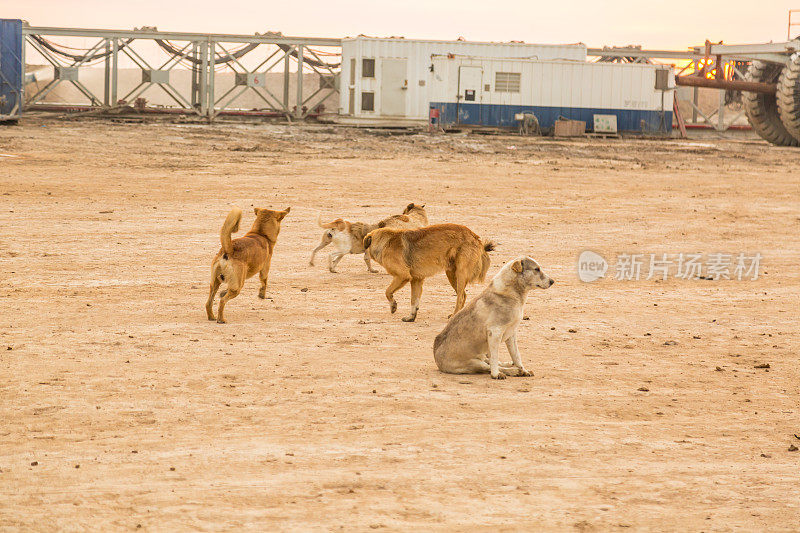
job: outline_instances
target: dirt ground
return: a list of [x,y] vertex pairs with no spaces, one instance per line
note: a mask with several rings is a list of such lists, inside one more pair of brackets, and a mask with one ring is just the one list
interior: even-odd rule
[[[800,151],[769,146],[760,141],[556,140],[497,136],[385,136],[324,126],[149,124],[31,118],[0,133],[0,530],[346,530],[797,531],[800,507],[800,445],[798,345],[800,234]],[[409,287],[398,293],[399,312],[391,316],[383,292],[389,281],[387,274],[369,274],[359,256],[345,256],[336,275],[325,269],[327,248],[311,268],[307,259],[321,237],[317,215],[375,222],[413,202],[426,203],[431,222],[458,222],[499,243],[488,275],[519,254],[531,254],[557,284],[531,294],[519,332],[520,352],[534,377],[493,381],[488,377],[439,374],[432,357],[432,340],[445,324],[456,298],[443,274],[427,280],[417,323],[400,322],[409,307]],[[292,208],[278,240],[266,300],[257,299],[257,277],[226,307],[228,325],[207,322],[204,311],[211,259],[219,247],[219,227],[232,204],[245,209],[244,230],[252,223],[252,207]],[[760,252],[763,257],[758,280],[613,280],[584,283],[577,276],[576,257],[588,248],[611,259],[620,253]]]

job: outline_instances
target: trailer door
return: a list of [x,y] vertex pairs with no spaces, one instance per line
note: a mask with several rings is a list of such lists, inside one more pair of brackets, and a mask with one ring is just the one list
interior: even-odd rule
[[482,124],[481,107],[483,93],[482,88],[482,84],[483,68],[478,66],[459,66],[459,93],[457,99],[458,113],[457,111],[458,122],[466,124]]
[[380,81],[381,92],[380,96],[381,100],[380,108],[382,116],[396,116],[400,117],[406,115],[406,98],[408,86],[407,79],[407,59],[383,59],[381,62],[381,83]]

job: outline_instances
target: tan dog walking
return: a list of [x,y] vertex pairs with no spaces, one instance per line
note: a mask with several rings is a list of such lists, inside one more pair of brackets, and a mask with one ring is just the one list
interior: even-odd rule
[[319,244],[312,252],[309,265],[314,267],[314,260],[316,253],[333,242],[335,250],[328,256],[328,269],[335,274],[337,265],[346,254],[364,254],[364,260],[369,271],[374,273],[379,271],[372,268],[369,255],[364,249],[363,240],[366,235],[375,229],[386,227],[413,229],[429,225],[424,205],[418,205],[411,203],[404,210],[402,214],[388,217],[375,224],[369,224],[361,222],[350,222],[339,218],[327,223],[323,223],[320,216],[317,222],[320,227],[326,229]]
[[394,278],[385,292],[393,314],[398,307],[393,293],[411,282],[411,314],[401,319],[407,322],[414,321],[418,312],[424,279],[442,271],[446,272],[449,282],[456,292],[457,298],[454,312],[458,312],[464,305],[466,298],[466,285],[484,280],[490,264],[490,259],[487,252],[494,249],[494,244],[490,241],[485,242],[476,234],[464,226],[455,224],[440,224],[413,230],[403,230],[384,228],[373,230],[364,238],[364,245],[371,257],[384,267]]
[[369,255],[364,252],[363,240],[367,233],[377,228],[377,224],[369,224],[361,222],[349,222],[340,218],[324,224],[319,217],[317,222],[320,227],[326,229],[320,244],[313,251],[309,262],[309,266],[314,266],[314,259],[317,252],[333,242],[335,251],[330,254],[328,260],[328,270],[335,274],[337,265],[345,255],[362,253],[369,272],[379,272],[371,266]]
[[[283,211],[254,208],[256,218],[249,232],[242,237],[232,240],[230,235],[238,231],[242,213],[240,209],[234,208],[227,216],[220,233],[222,247],[212,262],[212,277],[209,296],[206,304],[207,318],[225,324],[224,309],[227,302],[238,295],[247,279],[259,273],[261,285],[258,294],[259,298],[265,298],[269,271],[273,252],[280,230],[281,221],[290,211],[290,207]],[[227,289],[221,295],[217,318],[213,312],[213,302],[218,289],[222,283],[227,283]]]

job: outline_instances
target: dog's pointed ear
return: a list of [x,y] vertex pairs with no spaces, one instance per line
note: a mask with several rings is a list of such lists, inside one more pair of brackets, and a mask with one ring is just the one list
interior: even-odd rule
[[521,261],[520,260],[516,260],[511,264],[511,269],[515,272],[519,274],[523,271],[523,266]]
[[365,249],[368,249],[370,247],[372,240],[372,235],[368,234],[368,235],[364,237],[363,241],[363,245]]
[[258,215],[260,210],[258,209],[260,208],[254,207],[254,213],[257,217]]
[[424,209],[426,204],[423,204],[419,207],[422,209]]
[[406,213],[412,210],[415,206],[415,204],[410,202],[404,211],[404,213]]
[[280,221],[284,219],[286,215],[290,212],[290,208],[288,208],[284,211],[281,211],[277,212],[277,219]]

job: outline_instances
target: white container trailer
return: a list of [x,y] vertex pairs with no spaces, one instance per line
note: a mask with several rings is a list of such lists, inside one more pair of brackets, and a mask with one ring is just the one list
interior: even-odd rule
[[343,39],[340,93],[340,115],[369,120],[384,119],[427,120],[429,111],[432,56],[449,54],[469,56],[544,59],[552,60],[557,59],[585,61],[587,54],[585,44],[555,45],[456,41],[413,40],[398,38],[380,38],[358,37]]
[[674,79],[671,68],[663,65],[618,63],[591,63],[583,61],[552,61],[455,56],[435,56],[433,60],[432,83],[430,89],[430,107],[438,110],[442,124],[463,124],[506,127],[518,125],[514,115],[525,113],[535,113],[542,128],[550,128],[559,117],[584,121],[591,129],[595,115],[615,115],[619,131],[671,131]]

